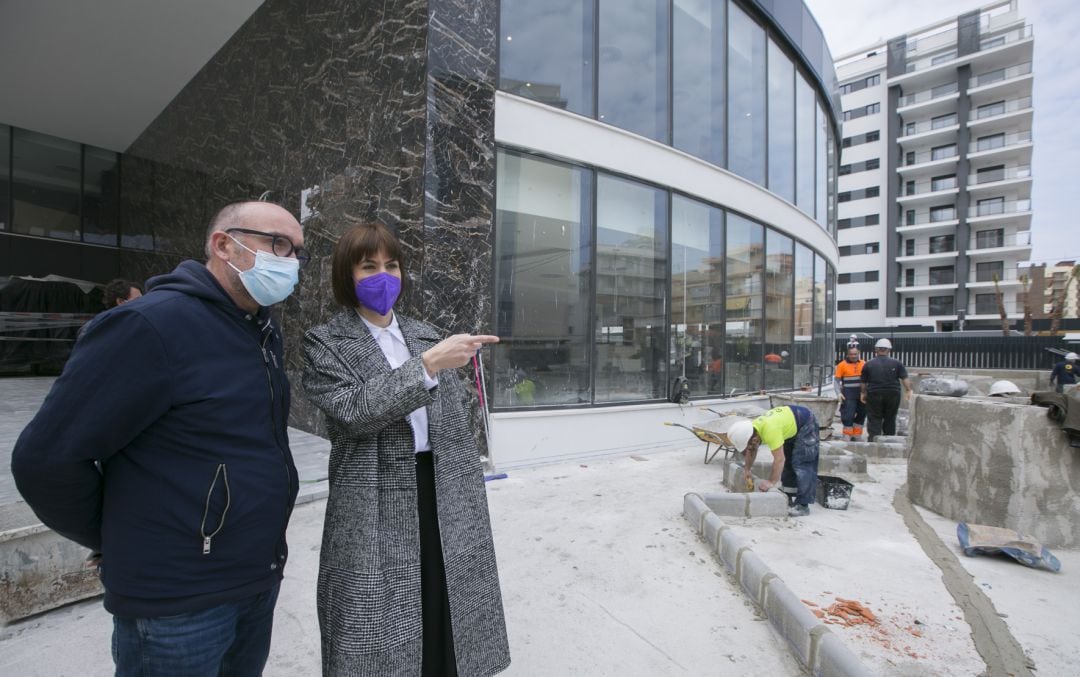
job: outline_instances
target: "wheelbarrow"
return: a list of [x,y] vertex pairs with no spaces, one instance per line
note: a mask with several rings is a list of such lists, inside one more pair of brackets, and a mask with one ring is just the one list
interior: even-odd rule
[[672,422],[664,422],[664,425],[682,428],[689,431],[700,440],[706,443],[706,447],[704,455],[704,463],[709,464],[721,451],[725,451],[725,460],[733,453],[737,452],[727,435],[728,430],[735,421],[741,417],[730,417],[727,419],[723,418],[700,425],[688,425]]

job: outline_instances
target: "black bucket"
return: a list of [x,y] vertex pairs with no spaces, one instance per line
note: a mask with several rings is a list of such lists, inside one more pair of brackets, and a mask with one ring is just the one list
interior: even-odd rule
[[830,509],[846,510],[849,506],[853,484],[841,478],[823,475],[818,477],[817,496],[817,502],[824,507]]

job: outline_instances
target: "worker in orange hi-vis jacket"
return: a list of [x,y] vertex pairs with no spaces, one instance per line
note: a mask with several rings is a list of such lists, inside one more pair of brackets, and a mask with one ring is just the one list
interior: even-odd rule
[[861,439],[866,413],[865,404],[860,400],[861,380],[861,374],[864,363],[860,356],[859,346],[849,346],[844,360],[837,365],[833,383],[837,394],[841,401],[841,415],[844,437],[853,440]]

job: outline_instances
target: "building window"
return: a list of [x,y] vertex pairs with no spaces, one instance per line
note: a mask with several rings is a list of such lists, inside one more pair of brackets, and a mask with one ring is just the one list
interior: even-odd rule
[[840,94],[848,94],[873,86],[880,84],[880,74],[876,74],[857,80],[853,82],[844,84],[840,86]]
[[[726,104],[726,39],[724,1],[712,0],[703,3],[699,0],[675,0],[672,5],[673,17],[673,146],[720,166],[726,166],[725,152],[726,134],[724,123]],[[530,3],[543,7],[547,3]]]
[[120,157],[118,153],[97,148],[85,147],[83,159],[82,223],[83,242],[116,247],[118,243],[120,202]]
[[931,153],[931,160],[933,161],[945,159],[957,156],[957,144],[950,144],[932,148]]
[[871,254],[875,254],[879,252],[880,244],[876,242],[863,244],[843,246],[839,247],[839,256],[849,256]]
[[808,215],[814,215],[814,202],[816,193],[815,180],[815,125],[816,103],[814,90],[801,73],[796,73],[796,204]]
[[666,392],[666,366],[668,353],[666,338],[665,306],[667,281],[667,192],[635,181],[599,174],[597,182],[596,266],[595,402],[612,402],[662,398]]
[[1004,213],[1005,207],[1005,201],[1004,197],[995,197],[993,198],[981,199],[977,201],[977,216],[984,216],[995,215]]
[[793,327],[794,275],[794,259],[793,240],[787,236],[771,229],[766,229],[765,294],[765,332],[764,387],[769,390],[781,389],[790,390],[793,386]]
[[685,373],[693,394],[721,394],[723,390],[723,345],[724,279],[723,274],[724,252],[724,210],[676,194],[672,198],[671,315],[672,363],[679,375]]
[[861,162],[839,166],[839,175],[842,176],[848,175],[856,173],[880,168],[880,159],[876,158],[874,158]]
[[948,296],[933,296],[929,297],[929,315],[934,316],[951,315],[955,315],[954,306],[954,296],[950,295]]
[[1006,104],[1004,100],[979,106],[976,113],[977,119],[980,119],[1004,114],[1006,111]]
[[931,61],[931,65],[938,65],[954,59],[956,58],[956,51],[950,51],[933,57],[932,57]]
[[587,299],[591,298],[592,212],[592,172],[567,165],[500,150],[497,160],[496,223],[495,330],[503,338],[494,349],[494,394],[496,406],[531,406],[590,403],[590,323]]
[[943,206],[931,207],[929,211],[929,222],[937,222],[953,220],[957,218],[956,213],[955,205],[945,205]]
[[837,301],[837,310],[842,311],[871,310],[875,310],[879,309],[879,299],[875,298],[869,299],[843,300]]
[[759,390],[762,382],[760,346],[763,338],[762,321],[764,254],[764,233],[761,225],[729,212],[727,220],[726,273],[725,297],[726,313],[725,354],[724,358],[725,390],[737,392],[751,392]]
[[13,132],[11,197],[13,210],[13,232],[67,240],[80,240],[80,203],[82,151],[79,143],[16,128]]
[[952,284],[956,282],[955,275],[955,267],[951,265],[949,266],[929,267],[929,285],[935,285]]
[[774,41],[768,40],[768,147],[769,151],[768,170],[768,188],[790,202],[795,203],[795,70],[792,62]]
[[765,154],[761,152],[766,143],[766,41],[764,29],[734,3],[729,3],[728,26],[728,164],[730,170],[760,185],[765,185]]
[[976,249],[998,248],[1004,246],[1004,229],[1000,228],[999,229],[981,230],[976,232]]
[[957,115],[955,112],[935,117],[931,119],[931,129],[940,129],[946,127],[952,126],[957,124]]
[[594,115],[594,99],[595,85],[593,81],[594,45],[594,0],[552,0],[543,3],[504,0],[500,4],[501,39],[499,58],[499,89],[589,117]]
[[871,214],[865,216],[840,219],[837,225],[838,230],[875,225],[879,225],[879,214]]
[[993,282],[995,279],[1000,280],[1004,279],[1004,263],[1001,261],[996,261],[992,262],[980,262],[976,264],[976,282]]
[[955,237],[952,233],[947,235],[931,236],[929,239],[929,254],[947,253],[956,251],[955,246]]
[[814,300],[814,269],[815,257],[813,251],[801,243],[795,242],[795,324],[794,339],[795,375],[796,385],[810,384],[810,366],[817,363],[812,352]]
[[904,315],[907,317],[915,317],[915,299],[911,297],[904,298]]
[[851,284],[869,282],[875,282],[879,280],[879,271],[875,270],[852,273],[840,273],[838,276],[838,284]]
[[996,165],[989,167],[981,168],[976,171],[976,183],[980,184],[1005,180],[1005,165]]
[[935,177],[931,178],[931,191],[933,192],[957,188],[957,182],[955,174]]
[[627,0],[617,3],[599,2],[598,120],[661,142],[668,142],[668,53],[667,42],[669,18],[668,13],[669,3],[662,0]]
[[979,137],[977,141],[976,148],[978,152],[991,150],[1005,146],[1005,132],[991,135]]
[[997,302],[996,294],[991,293],[987,294],[975,294],[975,314],[980,315],[995,315],[999,314],[999,310]]
[[868,105],[843,112],[843,120],[848,121],[856,119],[880,112],[880,103],[876,102]]

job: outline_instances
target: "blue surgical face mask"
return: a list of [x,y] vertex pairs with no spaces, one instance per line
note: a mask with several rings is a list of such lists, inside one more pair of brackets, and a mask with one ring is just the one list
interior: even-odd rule
[[299,261],[291,257],[278,257],[269,252],[251,250],[230,234],[229,235],[236,243],[255,255],[255,263],[249,270],[241,271],[229,261],[228,265],[238,272],[241,283],[253,299],[261,306],[270,306],[282,301],[290,295],[298,282]]

